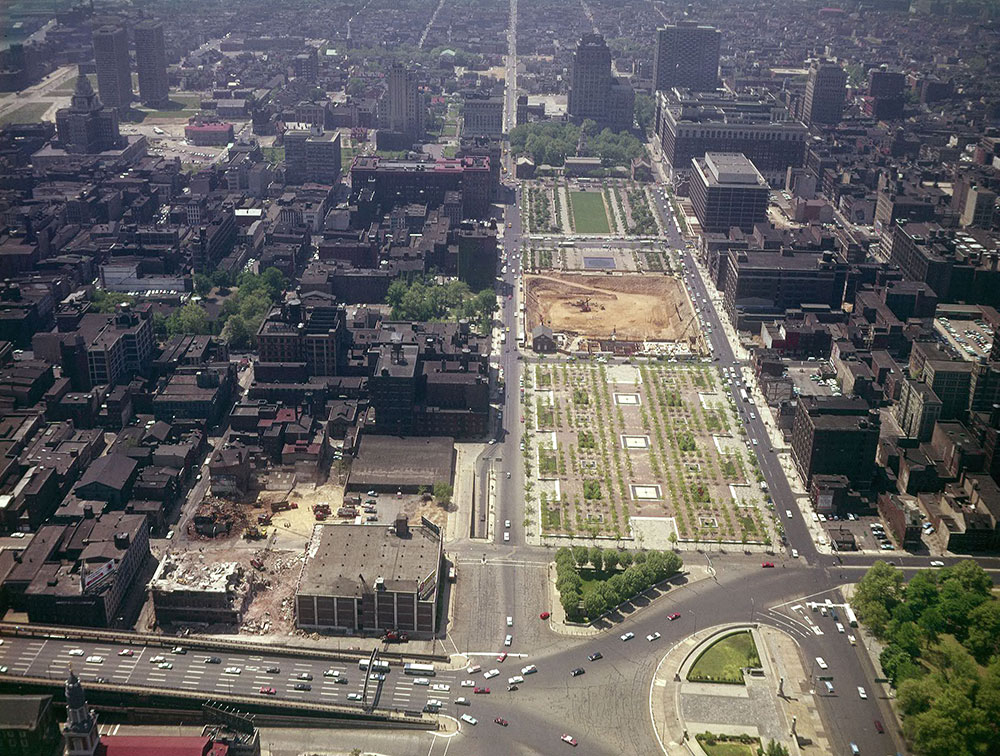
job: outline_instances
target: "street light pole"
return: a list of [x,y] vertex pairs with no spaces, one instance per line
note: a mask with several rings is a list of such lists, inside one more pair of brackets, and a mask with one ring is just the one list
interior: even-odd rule
[[754,620],[755,606],[755,601],[753,597],[751,597],[751,610],[750,621],[752,624]]

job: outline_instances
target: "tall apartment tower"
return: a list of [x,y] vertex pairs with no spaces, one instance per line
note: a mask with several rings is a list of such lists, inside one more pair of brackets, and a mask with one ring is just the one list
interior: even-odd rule
[[814,60],[810,67],[803,106],[803,121],[807,124],[836,124],[841,120],[845,101],[847,74],[837,62],[832,60]]
[[603,37],[598,34],[585,34],[579,42],[574,56],[568,100],[568,113],[572,118],[585,119],[604,120],[611,87],[611,54]]
[[140,98],[143,104],[149,107],[158,108],[166,105],[169,100],[169,90],[163,26],[159,21],[148,20],[137,23],[134,29],[134,37],[136,52],[136,63]]
[[687,88],[696,91],[715,90],[718,86],[718,76],[721,34],[716,28],[691,21],[684,21],[658,29],[654,63],[654,89],[659,90],[669,90],[674,87]]
[[93,46],[95,58],[100,99],[105,106],[127,110],[133,98],[127,34],[125,27],[117,25],[104,25],[93,31]]
[[389,72],[388,91],[388,125],[390,130],[406,134],[418,135],[423,133],[424,125],[424,113],[423,100],[420,93],[416,76],[400,63],[394,63]]

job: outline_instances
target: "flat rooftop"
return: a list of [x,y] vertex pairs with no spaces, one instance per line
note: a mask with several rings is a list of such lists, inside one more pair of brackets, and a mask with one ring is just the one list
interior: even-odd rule
[[364,434],[358,454],[352,466],[348,483],[348,490],[402,487],[412,488],[422,486],[432,487],[437,482],[451,482],[454,463],[454,439],[450,437],[404,437]]
[[385,590],[396,592],[416,592],[418,587],[427,577],[435,574],[439,566],[441,549],[440,536],[425,526],[409,527],[409,537],[398,537],[393,526],[380,525],[324,524],[315,526],[297,593],[307,595],[362,597],[365,592],[373,590],[377,579],[382,578]]

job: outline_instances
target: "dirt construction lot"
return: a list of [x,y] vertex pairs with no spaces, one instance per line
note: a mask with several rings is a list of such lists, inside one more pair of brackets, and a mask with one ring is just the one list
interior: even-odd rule
[[525,277],[527,326],[529,332],[542,322],[557,332],[594,338],[608,338],[614,333],[621,340],[681,341],[695,336],[697,331],[693,312],[680,280],[671,276],[633,275],[618,276],[550,273],[543,275],[530,275]]

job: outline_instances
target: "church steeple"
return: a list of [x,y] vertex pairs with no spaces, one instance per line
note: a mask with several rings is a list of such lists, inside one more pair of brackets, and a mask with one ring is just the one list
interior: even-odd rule
[[65,756],[94,756],[100,743],[96,713],[88,708],[83,688],[74,671],[71,668],[65,686],[67,705],[67,720],[63,727]]

